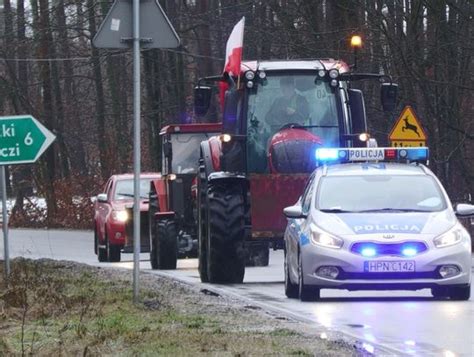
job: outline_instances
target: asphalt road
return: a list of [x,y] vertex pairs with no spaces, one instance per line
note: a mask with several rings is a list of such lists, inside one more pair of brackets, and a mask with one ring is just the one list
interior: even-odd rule
[[[394,291],[386,292],[366,291],[362,292],[350,292],[342,290],[322,290],[322,301],[315,303],[305,303],[285,297],[283,287],[283,251],[272,252],[269,266],[261,268],[247,268],[244,284],[229,286],[212,286],[200,283],[197,268],[197,260],[193,259],[179,261],[177,271],[153,272],[147,259],[149,254],[141,254],[141,270],[156,274],[164,274],[192,284],[199,284],[203,287],[239,296],[248,300],[250,305],[271,310],[283,317],[291,317],[308,323],[315,327],[320,338],[342,338],[359,341],[365,349],[378,355],[405,355],[453,357],[458,356],[474,356],[474,298],[467,302],[435,301],[431,296],[428,289],[415,292]],[[95,265],[132,269],[133,265],[132,254],[123,254],[121,263],[98,263],[93,251],[93,232],[70,231],[10,230],[10,257],[21,256],[35,258],[49,258],[61,260],[70,260]],[[0,246],[3,253],[3,239]]]

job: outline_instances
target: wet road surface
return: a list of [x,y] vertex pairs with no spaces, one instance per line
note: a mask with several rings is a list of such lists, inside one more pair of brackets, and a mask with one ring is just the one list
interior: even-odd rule
[[[306,322],[314,326],[320,338],[352,338],[358,340],[367,351],[380,355],[453,356],[474,356],[474,298],[467,302],[449,301],[437,301],[432,298],[429,290],[413,291],[372,291],[350,292],[343,290],[322,290],[322,300],[318,302],[302,302],[298,300],[285,298],[283,287],[283,251],[272,252],[269,267],[246,268],[245,284],[228,286],[201,284],[198,276],[196,259],[180,260],[176,271],[152,272],[148,259],[148,254],[141,254],[141,269],[150,273],[167,275],[192,284],[199,284],[203,287],[242,297],[254,306],[269,309],[278,314]],[[131,254],[123,254],[121,263],[98,263],[93,251],[93,232],[76,231],[10,230],[10,253],[12,257],[17,256],[71,260],[88,264],[131,269],[133,265]],[[3,239],[0,246],[3,253]]]

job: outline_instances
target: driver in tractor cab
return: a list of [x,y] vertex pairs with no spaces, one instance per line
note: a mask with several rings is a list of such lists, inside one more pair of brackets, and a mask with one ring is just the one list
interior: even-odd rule
[[266,115],[265,120],[269,125],[273,133],[277,131],[286,125],[291,124],[308,125],[309,117],[309,105],[305,97],[298,94],[295,90],[295,83],[293,77],[285,76],[280,79],[280,88],[282,95],[276,98],[273,102],[270,109]]

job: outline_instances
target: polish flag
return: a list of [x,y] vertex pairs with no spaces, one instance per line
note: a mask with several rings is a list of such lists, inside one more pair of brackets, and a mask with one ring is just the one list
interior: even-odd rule
[[224,68],[224,72],[227,72],[229,75],[236,76],[240,75],[241,63],[243,48],[244,27],[245,23],[245,17],[243,17],[234,27],[231,33],[227,42],[226,49],[226,60]]
[[[226,61],[224,67],[223,73],[226,73],[230,76],[240,76],[242,55],[243,51],[243,41],[244,33],[245,17],[243,17],[234,27],[231,33],[227,42],[226,49]],[[222,81],[220,84],[220,101],[222,109],[224,108],[224,103],[225,93],[228,88],[227,82]]]

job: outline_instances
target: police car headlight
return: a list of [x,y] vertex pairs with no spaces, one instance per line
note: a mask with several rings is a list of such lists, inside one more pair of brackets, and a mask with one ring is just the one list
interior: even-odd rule
[[121,222],[125,222],[129,219],[128,214],[126,210],[120,210],[118,211],[112,211],[112,219],[115,221]]
[[342,247],[343,245],[343,240],[340,238],[334,236],[322,231],[321,230],[314,227],[311,231],[311,242],[315,245],[323,246],[324,247],[338,249]]
[[437,237],[434,239],[434,243],[437,248],[441,248],[451,246],[457,244],[461,242],[463,237],[463,231],[457,227],[453,229],[442,235]]

